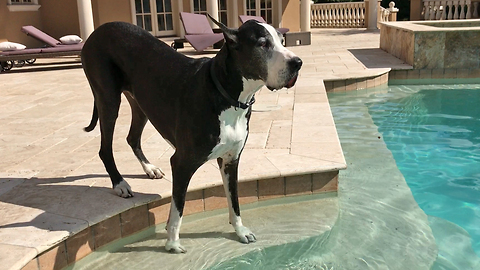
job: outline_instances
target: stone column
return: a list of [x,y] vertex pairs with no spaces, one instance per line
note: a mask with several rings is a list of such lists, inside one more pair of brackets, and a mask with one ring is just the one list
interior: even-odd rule
[[[218,9],[218,0],[206,0],[206,3],[207,13],[211,15],[214,19],[218,21],[219,20]],[[211,24],[212,28],[218,28],[218,26],[209,20],[210,24]]]
[[377,29],[377,11],[378,1],[376,0],[365,0],[365,4],[366,14],[365,13],[366,25],[367,29]]
[[178,10],[178,12],[177,13],[173,15],[174,20],[178,20],[179,29],[178,33],[181,38],[184,38],[185,34],[185,31],[179,15],[175,15],[178,14],[184,11],[183,8],[183,0],[177,0]]
[[308,32],[310,31],[311,15],[311,0],[301,0],[300,15],[300,24],[301,32]]
[[80,35],[83,40],[86,40],[90,34],[94,31],[94,24],[92,7],[91,0],[77,0],[78,11],[79,15]]
[[[232,13],[231,11],[232,19],[233,20],[229,20],[233,23],[230,27],[237,28],[239,27],[239,16],[238,5],[238,1],[236,0],[232,0],[232,1],[227,3],[227,11],[228,9],[229,11],[230,7],[231,7]],[[228,5],[229,4],[231,4],[231,6],[229,6]]]

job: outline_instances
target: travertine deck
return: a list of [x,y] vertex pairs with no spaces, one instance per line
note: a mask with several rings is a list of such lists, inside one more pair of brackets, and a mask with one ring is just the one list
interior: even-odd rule
[[[136,196],[130,200],[114,196],[109,179],[97,154],[100,141],[98,127],[88,134],[81,129],[89,123],[93,104],[92,94],[79,63],[75,61],[58,69],[57,61],[40,62],[34,67],[14,68],[11,72],[0,74],[0,229],[0,268],[7,269],[49,269],[61,267],[64,263],[56,254],[64,253],[65,263],[76,259],[82,255],[66,252],[60,248],[48,256],[31,261],[36,256],[90,226],[127,210],[170,195],[171,181],[169,159],[173,151],[151,126],[147,125],[143,138],[143,149],[151,162],[161,167],[167,174],[166,179],[156,180],[147,179],[125,140],[129,128],[130,114],[127,103],[123,102],[116,129],[114,148],[118,168],[133,188]],[[265,89],[259,92],[252,116],[249,139],[240,164],[240,181],[286,177],[285,190],[292,183],[290,195],[295,193],[295,184],[303,182],[301,175],[335,171],[346,167],[327,98],[323,80],[335,80],[379,76],[393,67],[400,69],[410,67],[379,49],[379,32],[369,32],[362,29],[323,30],[313,30],[312,45],[289,48],[303,59],[304,63],[299,80],[294,88],[273,93]],[[213,161],[199,168],[190,185],[191,190],[199,190],[222,183],[220,175]],[[214,56],[210,54],[199,55],[186,48],[183,52],[196,56]]]

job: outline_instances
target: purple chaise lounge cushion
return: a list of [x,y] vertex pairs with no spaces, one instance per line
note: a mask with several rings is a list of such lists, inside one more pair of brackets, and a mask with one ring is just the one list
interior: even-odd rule
[[22,27],[22,31],[31,36],[53,47],[57,46],[57,45],[61,44],[61,42],[33,26],[29,25],[30,26],[24,26]]

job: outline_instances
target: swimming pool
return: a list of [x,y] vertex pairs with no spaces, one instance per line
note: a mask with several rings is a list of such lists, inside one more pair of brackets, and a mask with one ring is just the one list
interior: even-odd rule
[[[415,269],[454,270],[480,269],[477,228],[480,194],[479,173],[475,167],[479,154],[478,146],[479,134],[474,135],[480,128],[475,126],[480,117],[467,114],[469,107],[477,111],[475,91],[480,90],[480,85],[456,86],[395,86],[328,95],[348,169],[340,172],[338,198],[339,213],[335,226],[330,230],[320,229],[320,221],[329,217],[315,200],[305,203],[281,205],[257,209],[258,215],[244,211],[245,220],[258,218],[268,213],[278,211],[285,217],[303,222],[289,222],[275,221],[279,230],[252,226],[259,238],[268,237],[276,240],[270,246],[242,245],[230,239],[228,224],[221,225],[226,217],[211,216],[183,224],[187,236],[201,253],[200,261],[191,254],[175,255],[162,253],[165,237],[162,226],[143,233],[137,240],[128,240],[94,253],[74,265],[71,269],[116,269],[120,267],[134,269],[243,269],[335,269]],[[177,261],[174,268],[165,267],[166,261]],[[202,235],[212,239],[208,245],[201,241]],[[209,235],[197,233],[203,225]],[[194,233],[188,233],[188,226],[194,227]],[[234,252],[246,246],[246,252]],[[267,215],[267,220],[274,221],[273,216]]]
[[353,98],[357,104],[367,106],[369,114],[394,158],[398,168],[403,175],[416,201],[428,217],[438,249],[438,258],[433,269],[479,269],[480,238],[480,108],[477,104],[480,99],[480,85],[420,85],[416,86],[410,85],[365,90],[357,93],[333,94],[329,96],[334,115],[338,115],[344,106],[343,101]]

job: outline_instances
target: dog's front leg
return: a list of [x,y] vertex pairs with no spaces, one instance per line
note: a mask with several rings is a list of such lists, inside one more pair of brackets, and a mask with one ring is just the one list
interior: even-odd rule
[[167,241],[165,247],[166,250],[174,253],[184,253],[188,250],[180,244],[179,234],[181,226],[186,194],[189,182],[194,173],[202,164],[196,163],[182,157],[176,153],[171,157],[171,162],[173,181],[172,199],[169,217],[167,224]]
[[257,241],[255,236],[248,227],[243,226],[242,221],[240,215],[240,209],[238,199],[238,164],[239,160],[238,158],[230,161],[226,161],[221,158],[217,159],[219,165],[222,176],[225,191],[228,203],[229,209],[229,220],[235,230],[236,234],[239,236],[241,243],[251,243]]

